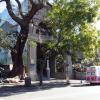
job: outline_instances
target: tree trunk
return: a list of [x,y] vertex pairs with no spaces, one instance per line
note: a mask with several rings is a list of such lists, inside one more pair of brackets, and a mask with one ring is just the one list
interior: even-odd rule
[[39,74],[39,78],[40,84],[39,82],[40,87],[43,83],[43,68],[41,68]]
[[54,78],[55,76],[55,57],[52,57],[48,60],[50,60],[50,77]]
[[10,72],[2,74],[2,77],[6,77],[9,78],[14,77],[18,75],[23,75],[24,67],[23,63],[23,59],[22,55],[23,57],[23,52],[28,35],[29,27],[27,24],[27,26],[21,27],[20,33],[17,39],[16,43],[14,47],[14,50],[11,51],[11,55],[13,64],[13,68]]
[[49,58],[50,70],[50,77],[54,78],[55,76],[55,59],[57,55],[57,52],[53,51],[52,52]]

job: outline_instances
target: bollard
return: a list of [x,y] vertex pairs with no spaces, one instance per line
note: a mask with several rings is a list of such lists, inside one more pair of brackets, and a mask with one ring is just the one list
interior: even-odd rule
[[25,80],[25,86],[27,87],[31,86],[31,78],[30,77],[26,77]]

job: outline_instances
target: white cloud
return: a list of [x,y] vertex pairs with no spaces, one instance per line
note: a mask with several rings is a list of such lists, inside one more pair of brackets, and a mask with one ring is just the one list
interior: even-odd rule
[[1,2],[3,3],[0,3],[0,14],[6,7],[6,6],[5,2]]

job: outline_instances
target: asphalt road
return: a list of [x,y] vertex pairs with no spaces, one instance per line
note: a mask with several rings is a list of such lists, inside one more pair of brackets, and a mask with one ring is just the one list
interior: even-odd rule
[[[0,95],[0,100],[99,100],[100,98],[100,87],[99,85],[93,86],[88,85],[72,84],[72,85],[60,87],[53,88],[49,88],[43,89],[39,88],[35,90],[30,87],[30,89],[26,89],[21,87],[20,89],[20,86],[17,92],[17,90],[13,90],[9,92],[7,89],[7,91],[5,90],[4,94],[0,93],[1,94],[3,95]],[[31,88],[31,92],[30,90]]]

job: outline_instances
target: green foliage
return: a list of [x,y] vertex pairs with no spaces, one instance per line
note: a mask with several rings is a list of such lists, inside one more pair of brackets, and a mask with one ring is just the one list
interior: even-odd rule
[[75,55],[76,50],[77,51],[82,51],[84,53],[85,57],[93,57],[95,54],[96,48],[97,50],[98,40],[97,42],[98,33],[92,25],[92,24],[95,20],[98,13],[98,10],[100,6],[100,0],[56,0],[52,7],[52,11],[49,12],[46,20],[48,23],[49,27],[53,28],[52,29],[52,32],[54,39],[53,41],[49,41],[48,46],[48,47],[53,49],[59,52],[66,52],[66,50],[72,50]]
[[80,46],[76,46],[78,49],[84,53],[85,58],[90,57],[88,58],[93,58],[94,57],[95,58],[96,51],[98,46],[98,38],[97,40],[98,36],[98,32],[92,27],[94,26],[90,26],[92,25],[86,23],[86,24],[82,26],[80,30],[80,34],[76,36],[78,37],[78,39],[77,44]]
[[32,38],[32,36],[29,36],[27,40],[28,45],[29,45],[34,48],[35,47],[37,46],[37,41]]
[[15,37],[13,32],[13,34],[11,33],[4,32],[1,28],[0,30],[0,47],[7,49],[10,49],[11,50],[15,44],[16,40],[16,35]]

